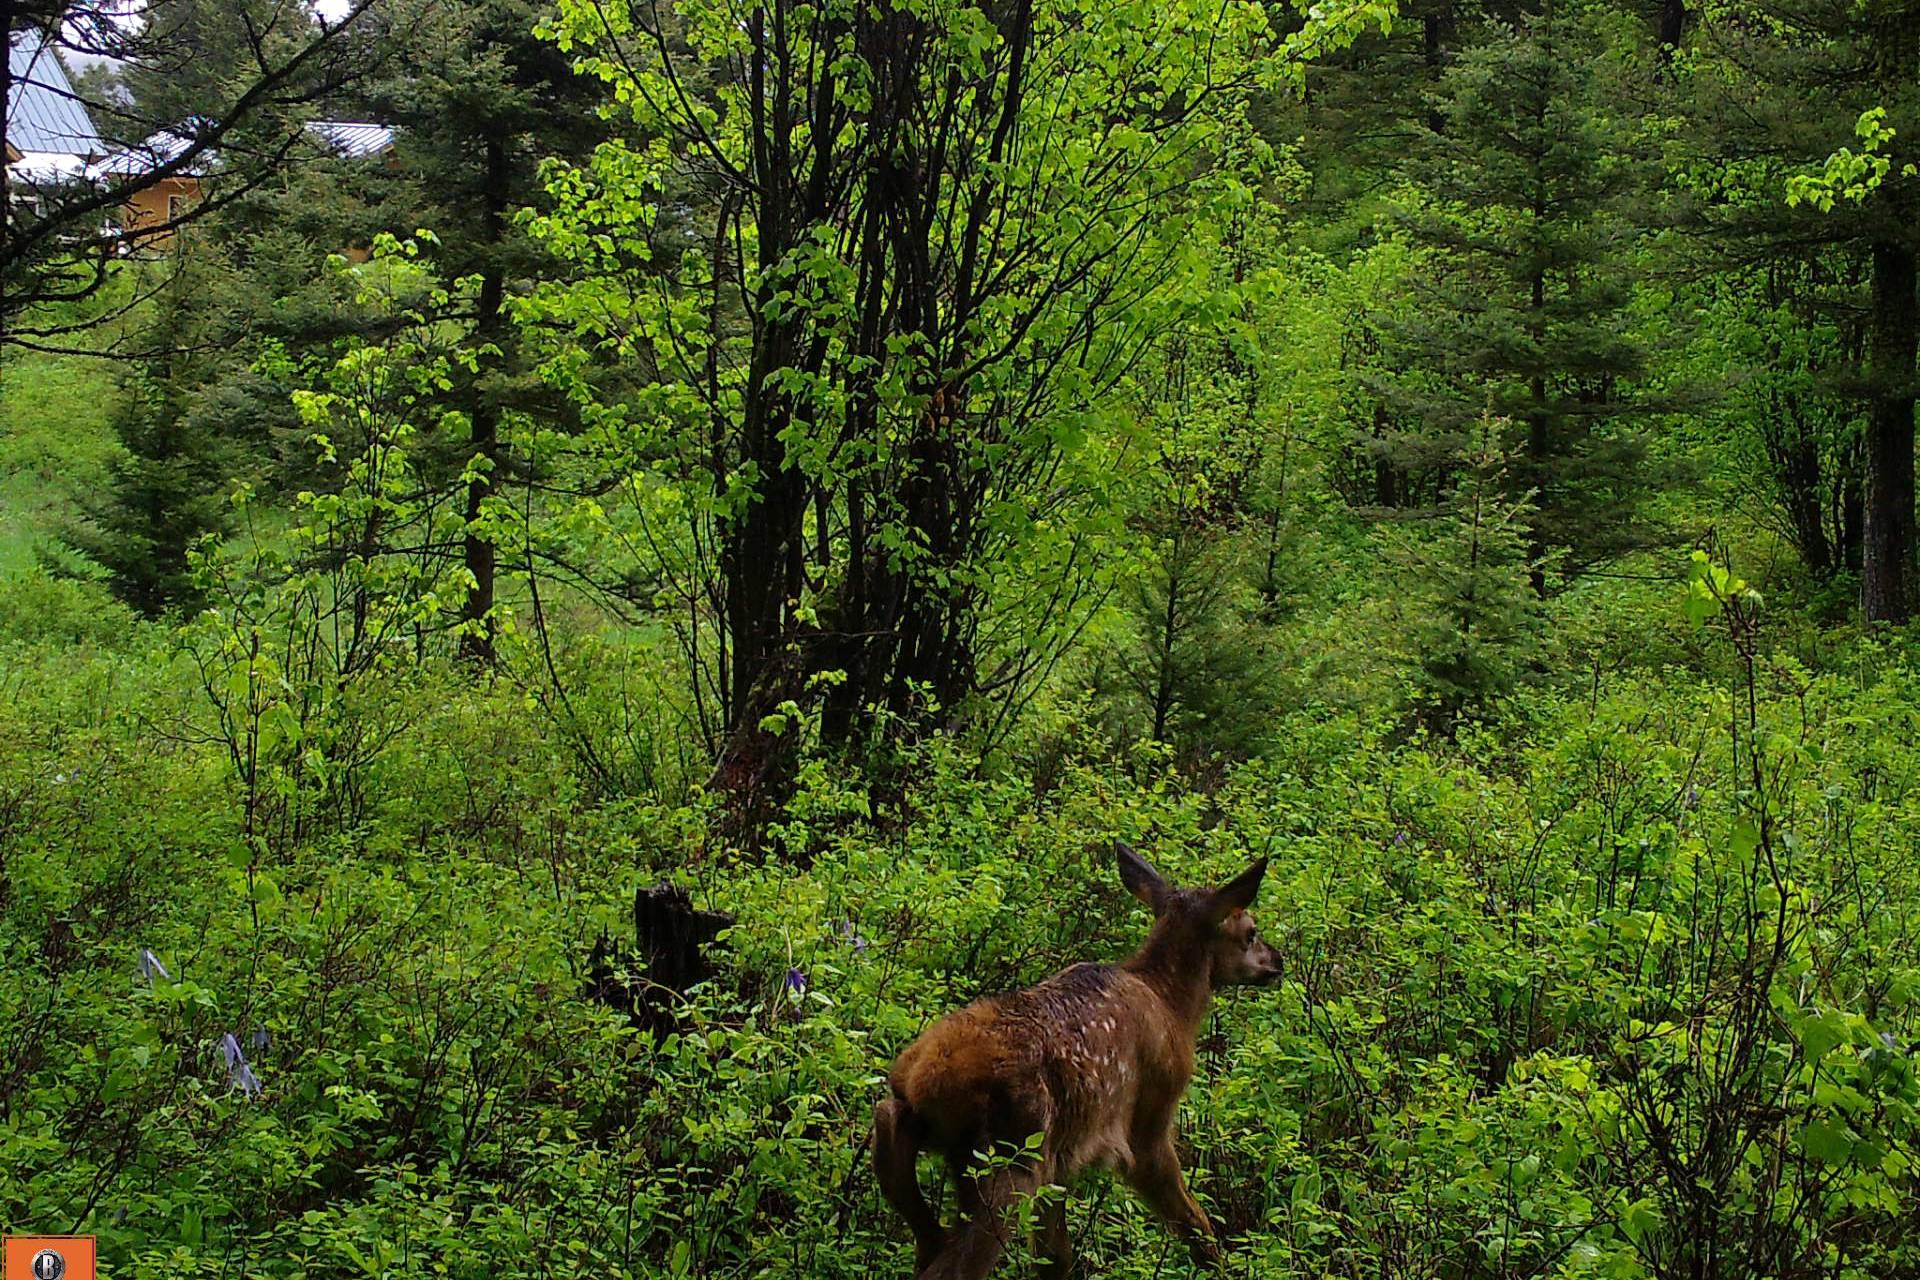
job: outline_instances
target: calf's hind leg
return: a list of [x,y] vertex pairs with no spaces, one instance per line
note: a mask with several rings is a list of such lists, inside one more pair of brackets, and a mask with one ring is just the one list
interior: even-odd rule
[[1020,1197],[1030,1195],[1039,1183],[1036,1169],[1016,1166],[977,1175],[965,1168],[955,1168],[960,1216],[947,1244],[931,1264],[915,1273],[922,1280],[982,1280],[991,1272],[1008,1246],[1013,1225],[1013,1207]]
[[873,1135],[873,1155],[876,1173],[882,1194],[907,1223],[914,1236],[916,1249],[915,1274],[924,1274],[947,1241],[937,1215],[923,1197],[915,1169],[920,1148],[918,1122],[904,1102],[888,1097],[876,1105]]
[[1067,1280],[1071,1274],[1074,1260],[1073,1246],[1067,1223],[1065,1197],[1055,1192],[1040,1211],[1034,1238],[1035,1251],[1043,1261],[1038,1273],[1046,1280]]

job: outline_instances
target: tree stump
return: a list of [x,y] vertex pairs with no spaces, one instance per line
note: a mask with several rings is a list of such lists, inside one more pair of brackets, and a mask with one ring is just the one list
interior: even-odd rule
[[602,934],[590,953],[588,995],[627,1015],[633,1025],[661,1037],[678,1025],[677,1006],[694,986],[715,974],[705,951],[734,920],[732,914],[695,909],[686,889],[665,882],[636,891],[633,912],[633,940],[631,946]]

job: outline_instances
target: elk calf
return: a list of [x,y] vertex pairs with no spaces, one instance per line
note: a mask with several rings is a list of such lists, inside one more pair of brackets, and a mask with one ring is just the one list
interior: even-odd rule
[[[916,1275],[924,1280],[981,1280],[1006,1248],[1010,1209],[1019,1197],[1097,1167],[1115,1170],[1186,1243],[1197,1263],[1219,1262],[1212,1226],[1186,1188],[1172,1139],[1177,1106],[1191,1078],[1197,1034],[1216,986],[1273,982],[1279,975],[1279,957],[1258,935],[1248,911],[1267,864],[1264,858],[1220,889],[1173,888],[1129,846],[1115,842],[1120,878],[1129,891],[1152,909],[1156,923],[1138,952],[1121,966],[1078,964],[1025,991],[982,999],[938,1021],[902,1052],[889,1071],[890,1095],[875,1108],[874,1158],[881,1191],[910,1226],[916,1241]],[[922,1196],[914,1169],[923,1149],[943,1155],[953,1172],[960,1216],[949,1232]],[[1040,1213],[1035,1245],[1049,1276],[1064,1277],[1072,1262],[1062,1200],[1055,1198]],[[1036,1133],[1043,1135],[1038,1153],[984,1168],[975,1153],[1019,1149]]]

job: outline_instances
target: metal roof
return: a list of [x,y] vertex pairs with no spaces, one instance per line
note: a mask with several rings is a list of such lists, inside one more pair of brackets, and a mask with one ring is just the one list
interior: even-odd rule
[[[191,145],[191,138],[163,129],[136,146],[126,148],[106,157],[90,168],[95,175],[110,177],[137,177],[145,175],[173,161]],[[179,177],[199,177],[212,157],[203,151],[200,158],[204,163],[189,166],[179,171]]]
[[[189,136],[164,129],[137,145],[118,150],[90,167],[89,172],[99,178],[139,178],[175,161],[193,140]],[[334,155],[350,159],[377,154],[392,146],[393,130],[383,125],[353,122],[317,121],[305,124],[308,138]],[[218,167],[219,153],[210,150],[197,155],[195,162],[176,171],[179,177],[201,177]],[[207,122],[189,121],[196,125]]]
[[83,157],[67,153],[25,152],[7,164],[7,173],[11,182],[31,187],[55,186],[88,176],[88,168]]
[[38,32],[29,30],[16,33],[9,46],[10,87],[5,122],[5,142],[22,153],[55,153],[80,156],[97,156],[106,150],[55,53],[44,44]]
[[344,157],[355,158],[376,154],[385,151],[393,145],[393,130],[387,126],[371,123],[332,121],[313,121],[306,125],[307,130],[320,137],[331,150]]

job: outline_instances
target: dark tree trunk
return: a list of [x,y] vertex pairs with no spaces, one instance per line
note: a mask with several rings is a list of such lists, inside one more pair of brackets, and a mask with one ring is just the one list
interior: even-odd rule
[[787,415],[783,406],[766,402],[781,398],[763,392],[757,405],[748,406],[740,460],[752,465],[761,477],[752,497],[726,520],[721,569],[726,578],[727,616],[731,666],[729,724],[735,732],[767,715],[786,695],[780,680],[766,679],[779,666],[790,641],[788,603],[801,587],[795,564],[806,504],[806,480],[788,458],[779,434]]
[[1789,393],[1770,395],[1765,420],[1761,424],[1762,443],[1766,451],[1776,494],[1785,514],[1794,545],[1810,575],[1820,582],[1827,582],[1839,571],[1834,542],[1839,533],[1838,502],[1844,477],[1825,474],[1817,429],[1799,396]]
[[1911,615],[1915,485],[1914,377],[1917,347],[1920,343],[1920,311],[1916,305],[1916,260],[1912,248],[1888,240],[1873,244],[1872,310],[1870,340],[1873,385],[1867,426],[1861,602],[1864,621],[1905,623]]
[[1375,457],[1374,466],[1375,505],[1384,508],[1398,508],[1405,503],[1404,484],[1404,473],[1384,458]]
[[[474,459],[466,496],[463,562],[473,581],[461,614],[466,628],[459,643],[462,658],[490,668],[495,662],[498,625],[493,613],[497,597],[497,550],[494,538],[479,526],[487,499],[497,490],[504,460],[499,433],[500,409],[497,393],[486,385],[484,372],[498,356],[482,356],[480,371],[475,373],[469,409]],[[496,134],[486,145],[484,270],[477,302],[476,345],[503,347],[508,337],[501,310],[504,299],[504,269],[498,258],[510,193],[505,140]]]
[[1660,0],[1656,21],[1656,40],[1663,58],[1670,58],[1678,48],[1683,37],[1688,10],[1682,0]]
[[[757,353],[740,436],[740,461],[751,465],[761,478],[752,498],[723,520],[721,562],[725,591],[730,673],[727,738],[708,787],[729,797],[723,828],[730,834],[752,838],[784,807],[792,788],[791,731],[767,724],[782,702],[802,696],[808,667],[789,607],[804,588],[801,544],[808,493],[805,477],[789,457],[780,435],[792,411],[788,398],[765,381],[767,372],[797,363],[786,343],[772,342]],[[717,486],[723,494],[732,479],[721,474]]]
[[[988,544],[989,494],[1020,484],[981,460],[1006,425],[974,403],[971,382],[1004,322],[1020,332],[1032,317],[983,321],[989,301],[1011,286],[1002,266],[1003,195],[990,177],[1015,148],[1033,25],[1029,0],[988,9],[1004,41],[978,79],[939,71],[940,31],[907,11],[854,9],[846,19],[804,5],[770,4],[748,25],[747,89],[759,297],[747,301],[754,333],[744,406],[713,480],[728,507],[719,521],[728,649],[727,734],[711,787],[727,793],[730,832],[752,842],[792,792],[793,736],[759,726],[787,698],[816,713],[823,743],[856,752],[875,729],[912,735],[951,722],[974,689],[978,603],[972,575]],[[852,271],[852,314],[828,323],[804,309],[773,306],[783,264],[795,262],[825,230]],[[839,96],[834,78],[796,80],[791,26],[822,49],[844,39],[866,65],[868,92],[859,101]],[[794,369],[843,393],[831,410],[792,390]],[[788,457],[786,428],[798,424],[821,450]],[[796,615],[793,602],[810,595],[816,617]],[[811,140],[806,152],[790,148],[796,135]],[[1054,294],[1036,292],[1033,315]]]
[[1396,509],[1408,503],[1408,478],[1406,469],[1396,464],[1390,453],[1387,441],[1388,419],[1385,406],[1376,404],[1373,415],[1373,441],[1374,505],[1384,509]]
[[[1549,502],[1549,481],[1552,475],[1553,440],[1550,420],[1547,410],[1547,386],[1544,374],[1536,374],[1530,379],[1529,390],[1532,407],[1528,416],[1527,458],[1532,474],[1528,479],[1535,491],[1537,505],[1529,537],[1529,582],[1537,597],[1544,599],[1547,593],[1547,582],[1544,564],[1549,548],[1545,512]],[[1531,309],[1530,330],[1536,342],[1542,341],[1545,330],[1546,283],[1544,274],[1536,272],[1531,283]],[[1544,219],[1545,208],[1535,203],[1535,219]]]
[[492,613],[496,602],[497,552],[493,538],[479,528],[486,500],[495,490],[501,457],[498,407],[482,393],[471,413],[472,445],[477,462],[467,488],[465,515],[467,526],[463,543],[463,562],[473,581],[463,607],[463,623],[469,628],[461,636],[460,654],[466,660],[490,667],[496,662],[497,622]]
[[[946,210],[941,176],[956,162],[941,149],[950,139],[922,137],[927,110],[920,73],[931,32],[923,19],[896,13],[861,20],[855,45],[870,67],[875,94],[863,124],[873,154],[859,207],[854,365],[869,372],[895,362],[901,338],[915,368],[910,385],[925,402],[879,472],[848,480],[842,493],[847,537],[834,595],[811,651],[811,668],[845,673],[822,701],[822,733],[828,741],[851,743],[870,707],[886,711],[890,728],[912,734],[932,722],[949,721],[974,687],[973,592],[967,578],[982,543],[979,515],[988,479],[968,452],[967,441],[989,428],[969,413],[969,388],[949,373],[970,359],[967,332],[984,298],[977,254],[992,208],[984,188],[966,210],[956,271],[946,278],[930,259],[936,221]],[[1023,92],[1025,51],[1033,33],[1026,6],[1015,3],[1002,19],[1008,59],[998,99],[980,98],[974,106],[999,122],[989,159],[1001,156]],[[871,372],[851,375],[850,435],[860,439],[884,439]],[[897,536],[883,540],[872,535],[884,528]]]
[[[0,33],[4,33],[7,57],[0,60],[0,140],[7,136],[7,124],[12,95],[11,56],[15,17],[15,0],[0,0]],[[4,156],[0,156],[0,242],[10,249],[13,235],[13,220],[9,177]],[[9,312],[5,298],[0,298],[0,346],[4,346],[9,329]],[[11,253],[2,261],[11,266]]]
[[[1437,82],[1445,71],[1449,54],[1457,44],[1457,26],[1452,0],[1441,0],[1422,18],[1423,36],[1423,59],[1432,79]],[[1444,132],[1444,113],[1437,104],[1429,107],[1427,114],[1427,125],[1435,133]]]
[[[792,794],[794,734],[770,720],[783,702],[804,696],[813,656],[802,648],[813,643],[792,612],[806,585],[805,514],[823,495],[790,454],[783,434],[797,422],[794,395],[780,380],[789,369],[810,377],[821,374],[828,353],[825,337],[809,331],[806,314],[774,305],[794,255],[809,231],[832,223],[845,196],[834,164],[833,139],[848,111],[825,82],[803,102],[795,95],[792,26],[812,20],[796,6],[775,3],[756,11],[745,32],[754,53],[747,59],[752,173],[755,186],[753,250],[761,277],[751,295],[742,298],[753,333],[740,422],[729,447],[716,447],[712,478],[715,496],[722,504],[718,534],[726,645],[723,708],[726,731],[708,788],[727,797],[721,830],[752,845]],[[796,151],[792,146],[803,117],[813,125],[812,150]],[[813,37],[832,43],[831,29],[822,29]]]
[[1864,538],[1864,483],[1857,463],[1840,484],[1838,491],[1838,512],[1836,521],[1839,563],[1846,571],[1857,574],[1862,569]]
[[906,519],[914,534],[928,549],[928,567],[907,569],[899,584],[898,640],[875,655],[884,670],[888,709],[905,725],[923,721],[928,704],[936,704],[949,716],[969,690],[973,663],[964,623],[970,612],[962,578],[976,543],[973,528],[975,478],[963,460],[955,423],[960,422],[956,406],[963,396],[943,388],[935,393],[923,421],[923,435],[912,450],[912,472],[906,486]]
[[1822,582],[1830,581],[1838,569],[1821,508],[1822,477],[1816,444],[1810,438],[1797,442],[1792,468],[1795,479],[1793,483],[1791,518],[1806,566],[1815,579]]
[[[792,794],[792,733],[767,724],[782,702],[802,697],[811,667],[790,605],[804,593],[805,516],[815,493],[782,436],[794,422],[795,405],[776,375],[790,369],[818,375],[826,357],[825,341],[805,335],[802,318],[767,318],[782,280],[768,270],[751,302],[755,333],[733,463],[715,466],[715,497],[737,503],[720,518],[720,531],[729,673],[726,686],[727,735],[708,787],[729,797],[722,830],[752,842]],[[761,262],[780,264],[806,229],[829,216],[825,184],[808,181],[804,166],[786,168],[769,160],[756,226]],[[791,104],[779,98],[763,128],[768,146],[776,151],[791,130],[782,112]],[[745,500],[728,498],[744,471],[758,477]]]

